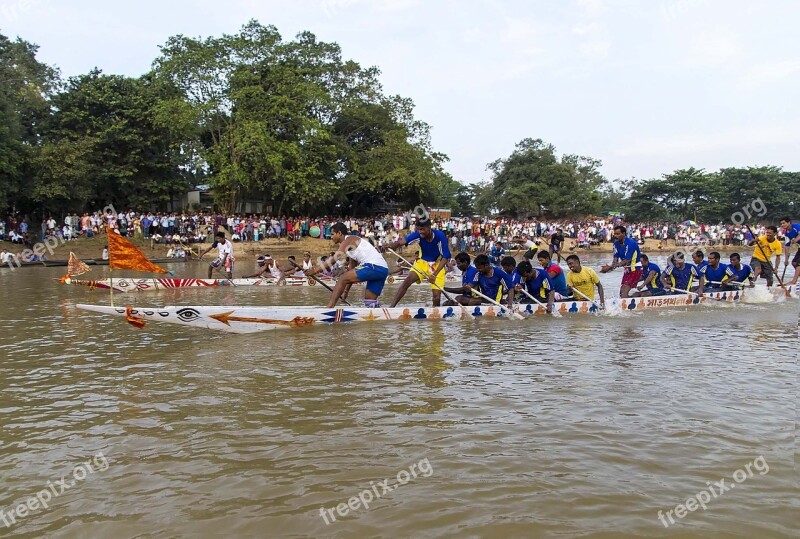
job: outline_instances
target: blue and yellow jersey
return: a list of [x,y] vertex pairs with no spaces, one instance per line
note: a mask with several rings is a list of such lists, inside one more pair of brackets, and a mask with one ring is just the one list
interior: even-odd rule
[[525,282],[526,289],[531,295],[540,300],[546,300],[551,290],[553,290],[553,284],[548,274],[542,269],[534,269],[536,274],[534,278],[530,279]]
[[512,280],[511,276],[499,267],[493,266],[493,272],[491,276],[487,276],[479,273],[477,273],[473,282],[477,284],[484,295],[497,301],[501,300],[503,292],[503,285],[510,289],[512,285]]
[[695,277],[699,279],[700,277],[705,275],[706,274],[706,270],[708,266],[708,261],[704,260],[699,264],[694,266],[694,273]]
[[624,267],[633,270],[641,267],[641,252],[637,241],[631,238],[626,238],[621,244],[615,240],[613,244],[613,257],[622,260],[630,260],[630,263]]
[[422,260],[429,262],[437,262],[440,258],[451,259],[451,254],[446,236],[441,230],[436,229],[431,231],[433,232],[433,239],[429,241],[422,239],[418,232],[413,232],[405,237],[406,245],[415,241],[419,241],[420,256]]
[[467,285],[471,285],[475,282],[475,278],[478,272],[476,268],[472,264],[462,273],[462,287]]
[[672,288],[688,291],[693,285],[696,274],[696,267],[692,264],[686,263],[683,268],[677,268],[676,266],[670,265],[664,270],[663,274],[666,278],[666,281],[671,284]]
[[[710,265],[706,265],[705,272],[706,282],[709,283],[713,282],[716,283],[722,282],[726,274],[728,266],[726,264],[720,263],[716,269],[711,267]],[[721,286],[720,284],[707,284],[713,288],[717,288]]]
[[660,279],[661,271],[659,266],[649,261],[647,268],[643,268],[644,277],[645,279],[649,276],[650,272],[656,272],[655,278],[646,285],[646,289],[650,291],[659,290],[663,290],[663,285]]
[[739,270],[735,269],[733,265],[728,265],[726,269],[726,274],[725,281],[731,281],[743,283],[747,280],[754,282],[754,274],[752,268],[746,264],[741,264]]

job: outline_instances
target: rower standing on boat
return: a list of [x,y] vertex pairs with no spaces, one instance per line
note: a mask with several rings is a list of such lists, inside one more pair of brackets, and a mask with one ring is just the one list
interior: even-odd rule
[[200,259],[212,249],[217,247],[218,251],[218,257],[209,264],[208,273],[208,278],[212,279],[212,273],[214,269],[224,268],[227,274],[228,279],[233,279],[233,264],[235,260],[233,256],[233,246],[231,242],[225,238],[225,233],[220,231],[215,236],[215,240],[212,245],[202,252],[199,256]]
[[746,264],[741,264],[741,256],[737,253],[730,254],[730,263],[726,269],[726,275],[722,280],[723,286],[723,290],[735,290],[743,287],[746,280],[750,288],[755,287],[755,277],[752,268]]
[[262,277],[264,273],[269,272],[271,276],[275,281],[278,284],[285,280],[285,274],[278,262],[268,254],[257,257],[257,264],[260,269],[255,273],[251,275],[246,275],[241,278],[257,278]]
[[[774,278],[773,267],[778,268],[780,264],[780,257],[782,253],[782,244],[777,238],[777,227],[771,225],[766,228],[766,234],[750,241],[748,245],[755,246],[750,264],[754,270],[755,281],[762,273],[767,281],[767,286],[772,287]],[[775,257],[775,266],[771,266],[769,259],[774,255]]]
[[[670,257],[669,264],[661,276],[662,283],[667,294],[678,294],[690,292],[697,275],[694,265],[685,263],[685,256],[683,252],[679,251]],[[702,288],[698,292],[698,296],[703,297]]]
[[433,230],[429,219],[419,219],[416,224],[416,231],[387,245],[383,249],[388,250],[419,241],[420,258],[414,263],[408,276],[403,282],[397,291],[392,301],[391,307],[395,307],[406,293],[410,286],[418,282],[423,282],[426,278],[431,284],[433,306],[438,307],[441,303],[441,288],[444,288],[445,280],[445,274],[444,269],[451,255],[447,238],[441,230]]
[[790,217],[784,217],[780,223],[786,232],[784,234],[787,241],[785,246],[786,248],[784,265],[786,269],[789,265],[789,258],[793,245],[798,249],[791,263],[795,271],[793,278],[786,284],[795,286],[800,278],[800,223],[792,223]]
[[624,226],[618,225],[613,228],[613,233],[615,240],[613,244],[613,260],[611,265],[606,264],[602,266],[600,272],[605,273],[609,272],[618,267],[622,267],[624,272],[619,292],[620,298],[627,298],[631,289],[635,287],[642,278],[641,251],[637,241],[627,237],[627,231]]
[[524,234],[521,237],[515,238],[512,241],[526,248],[528,250],[522,255],[526,260],[531,261],[536,255],[538,248],[539,242],[535,242],[528,236]]
[[381,254],[367,239],[352,235],[347,235],[348,229],[343,223],[338,222],[331,226],[331,240],[339,246],[334,256],[320,263],[317,269],[310,269],[305,272],[309,277],[322,272],[335,264],[335,260],[350,259],[350,268],[338,278],[329,300],[327,307],[332,309],[336,304],[342,295],[346,295],[353,283],[366,282],[364,302],[365,307],[372,308],[380,307],[378,298],[382,291],[389,273],[387,262]]
[[550,242],[549,253],[551,257],[555,254],[560,262],[562,256],[560,255],[565,238],[563,234],[563,229],[559,228],[558,230],[551,235]]
[[661,279],[661,270],[658,265],[650,261],[646,254],[642,254],[641,259],[644,277],[642,282],[636,287],[637,291],[632,297],[638,297],[661,296],[666,294]]
[[469,305],[467,302],[473,298],[467,291],[466,286],[473,282],[477,273],[477,269],[471,263],[471,258],[469,254],[465,252],[461,252],[456,255],[455,260],[456,266],[461,272],[462,283],[460,287],[445,287],[445,292],[460,294],[454,298],[455,302],[448,301],[445,305],[455,305],[457,303],[463,305]]
[[[577,290],[580,294],[574,299],[588,299],[590,301],[594,301],[596,286],[599,297],[601,306],[605,309],[604,290],[599,277],[595,270],[589,267],[583,267],[578,256],[573,254],[566,258],[567,264],[570,270],[566,276],[567,286],[571,289]],[[570,292],[572,296],[572,290]]]

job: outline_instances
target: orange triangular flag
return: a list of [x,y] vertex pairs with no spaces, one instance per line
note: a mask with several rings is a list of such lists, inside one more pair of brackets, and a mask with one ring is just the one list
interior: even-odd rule
[[145,320],[139,317],[132,315],[132,307],[127,305],[126,309],[126,313],[125,317],[127,322],[139,329],[143,329],[146,325]]
[[125,269],[145,272],[160,273],[168,273],[167,271],[148,260],[144,254],[130,242],[115,232],[111,231],[107,234],[109,261],[109,265],[110,269]]
[[67,275],[71,276],[75,276],[83,274],[89,272],[91,269],[84,263],[72,252],[70,252],[67,267]]

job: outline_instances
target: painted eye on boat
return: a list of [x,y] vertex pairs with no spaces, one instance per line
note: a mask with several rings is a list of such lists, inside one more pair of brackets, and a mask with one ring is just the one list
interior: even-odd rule
[[177,311],[176,314],[181,321],[186,322],[190,322],[200,318],[200,314],[197,310],[189,308],[185,308]]

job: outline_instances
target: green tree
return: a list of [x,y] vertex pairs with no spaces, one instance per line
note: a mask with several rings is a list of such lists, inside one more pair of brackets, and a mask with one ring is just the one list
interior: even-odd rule
[[583,215],[594,212],[599,208],[601,198],[597,190],[605,182],[598,169],[602,162],[595,159],[573,155],[565,155],[558,159],[554,145],[545,144],[541,139],[525,139],[516,145],[515,151],[506,159],[498,159],[487,166],[493,175],[491,189],[482,193],[479,206],[488,209],[489,200],[494,201],[493,205],[499,212],[514,215],[529,215],[558,217]]
[[0,33],[0,206],[3,210],[13,206],[24,209],[31,209],[26,202],[27,194],[25,178],[29,176],[32,153],[39,142],[43,126],[50,112],[49,98],[60,82],[58,70],[36,60],[38,46],[20,39],[12,41]]

